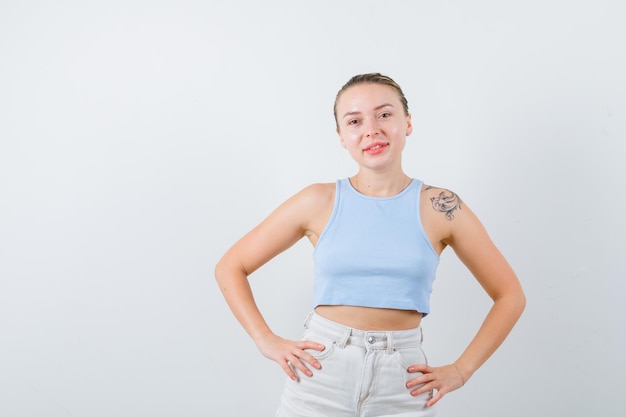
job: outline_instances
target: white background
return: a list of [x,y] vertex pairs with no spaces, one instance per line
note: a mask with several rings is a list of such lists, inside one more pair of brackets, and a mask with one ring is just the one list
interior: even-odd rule
[[[213,267],[225,250],[286,198],[312,182],[328,182],[353,174],[356,167],[337,142],[331,110],[336,91],[353,74],[374,71],[390,75],[403,86],[413,115],[414,132],[405,151],[404,168],[412,176],[456,191],[481,219],[522,280],[528,299],[527,311],[503,346],[465,387],[442,400],[440,416],[517,416],[625,417],[626,338],[624,334],[626,279],[625,233],[626,79],[626,6],[618,0],[444,1],[129,1],[3,1],[0,5],[0,415],[4,417],[163,416],[272,416],[285,378],[277,365],[263,358],[229,312],[213,278]],[[489,307],[490,301],[450,251],[443,255],[432,301],[433,313],[424,320],[425,348],[432,364],[450,363],[463,351]],[[302,321],[311,306],[312,268],[310,244],[303,241],[251,277],[259,305],[275,331],[286,337],[300,338]]]

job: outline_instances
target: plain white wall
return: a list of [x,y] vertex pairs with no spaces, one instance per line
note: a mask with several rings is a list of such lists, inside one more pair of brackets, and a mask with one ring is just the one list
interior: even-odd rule
[[[441,401],[441,416],[624,416],[626,287],[624,161],[626,154],[625,5],[618,1],[359,1],[132,1],[67,2],[5,1],[0,4],[0,415],[13,417],[152,416],[273,416],[283,382],[282,370],[261,356],[231,315],[212,277],[213,268],[223,251],[285,199],[311,182],[326,182],[352,174],[355,167],[338,144],[332,120],[332,99],[341,85],[355,73],[379,71],[394,77],[405,89],[416,127],[404,154],[408,174],[457,191],[480,217],[519,275],[529,298],[527,310],[508,340],[466,386]],[[490,302],[450,251],[443,256],[433,298],[433,312],[424,322],[427,352],[433,365],[454,361],[476,331]],[[312,296],[311,246],[304,240],[251,277],[258,302],[275,332],[297,339]]]

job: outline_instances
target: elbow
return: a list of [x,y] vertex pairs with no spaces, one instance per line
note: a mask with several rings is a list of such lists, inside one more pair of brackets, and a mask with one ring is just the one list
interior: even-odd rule
[[227,262],[226,263],[223,257],[216,265],[214,269],[214,277],[217,282],[220,286],[226,282],[229,275],[231,275],[230,269]]
[[214,277],[220,287],[223,288],[228,282],[240,277],[247,278],[248,274],[244,267],[227,256],[223,256],[217,263],[214,269]]
[[519,316],[521,316],[526,307],[526,297],[524,293],[520,291],[520,293],[517,297],[517,299],[515,305]]
[[220,286],[223,284],[225,280],[228,275],[226,262],[224,261],[224,257],[217,262],[217,263],[214,269],[214,277],[217,282]]
[[524,293],[521,288],[520,288],[513,291],[509,291],[506,293],[494,298],[494,303],[500,305],[507,310],[512,317],[519,318],[522,314],[525,309],[526,305],[526,297]]
[[521,316],[526,307],[526,297],[521,287],[509,300],[509,304],[516,315],[519,317]]
[[219,284],[221,272],[221,262],[222,262],[221,260],[215,265],[214,270],[214,278]]

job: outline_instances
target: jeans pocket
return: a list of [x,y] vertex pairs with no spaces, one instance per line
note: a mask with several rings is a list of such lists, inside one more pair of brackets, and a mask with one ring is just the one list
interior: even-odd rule
[[334,352],[335,348],[335,342],[332,340],[322,336],[316,334],[310,331],[306,331],[304,335],[302,340],[310,341],[324,345],[324,350],[321,351],[312,349],[304,350],[316,359],[320,361],[330,356]]
[[425,353],[420,345],[416,345],[416,346],[400,348],[395,351],[394,356],[402,368],[406,370],[410,366],[416,364],[428,364],[427,359]]
[[[402,368],[405,381],[409,381],[423,374],[419,372],[409,373],[408,370],[409,366],[417,364],[427,364],[428,362],[425,354],[420,344],[416,346],[398,349],[394,354],[394,356],[398,363]],[[420,396],[426,401],[432,398],[434,394],[432,389],[429,391],[421,394]],[[422,385],[419,385],[412,388],[413,389],[418,388]]]

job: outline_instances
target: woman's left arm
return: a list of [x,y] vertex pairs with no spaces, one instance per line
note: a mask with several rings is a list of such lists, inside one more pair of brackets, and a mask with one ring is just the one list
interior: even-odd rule
[[425,365],[414,365],[409,368],[408,372],[420,372],[424,374],[413,379],[406,384],[409,389],[424,384],[416,389],[412,390],[410,394],[417,395],[434,389],[438,391],[428,403],[429,407],[433,405],[447,393],[463,386],[473,374],[495,351],[505,339],[521,315],[525,307],[525,297],[518,278],[504,257],[492,241],[481,223],[471,210],[464,203],[462,209],[455,212],[453,220],[449,220],[449,234],[442,242],[452,247],[459,258],[467,267],[493,301],[492,306],[475,336],[462,354],[453,364],[441,367],[432,367]]

